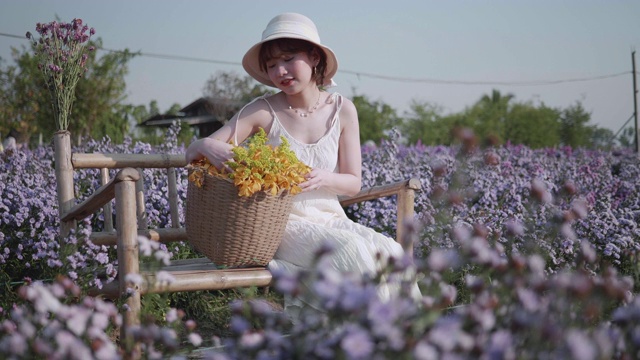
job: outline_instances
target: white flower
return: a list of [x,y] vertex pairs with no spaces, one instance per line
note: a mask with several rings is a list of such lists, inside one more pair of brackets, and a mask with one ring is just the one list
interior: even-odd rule
[[81,336],[85,332],[89,318],[91,317],[91,312],[85,309],[81,308],[76,308],[69,319],[67,320],[66,324],[68,329],[77,336]]
[[200,335],[196,333],[191,333],[188,335],[188,339],[190,343],[197,347],[201,345],[202,341],[202,339]]
[[125,282],[126,282],[133,285],[140,285],[143,283],[143,279],[141,275],[137,273],[130,273],[125,276]]
[[241,336],[239,343],[240,347],[243,348],[251,349],[256,348],[264,341],[264,336],[260,333],[254,332],[252,333],[246,333]]
[[167,313],[165,318],[168,323],[172,323],[178,320],[178,312],[176,308],[171,308]]
[[103,330],[107,328],[109,324],[109,318],[107,314],[101,313],[95,313],[92,318],[92,325],[98,328]]
[[415,347],[413,354],[416,360],[436,360],[440,358],[438,352],[435,347],[431,345],[424,341],[420,341]]
[[167,266],[171,264],[170,263],[171,254],[165,251],[159,250],[154,253],[154,255],[155,259]]
[[58,298],[55,297],[45,286],[40,283],[35,283],[29,287],[27,291],[27,295],[30,300],[33,301],[35,309],[40,313],[47,313],[45,312],[57,313],[62,306]]
[[156,272],[156,278],[158,283],[163,284],[170,284],[174,282],[175,281],[175,277],[170,273],[166,271],[160,271]]
[[146,237],[142,236],[138,236],[138,238],[139,252],[144,256],[151,256],[153,252],[152,241],[150,240]]

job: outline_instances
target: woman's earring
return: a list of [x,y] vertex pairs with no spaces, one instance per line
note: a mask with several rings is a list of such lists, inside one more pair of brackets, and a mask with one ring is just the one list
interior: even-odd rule
[[314,66],[312,70],[312,76],[316,76],[316,66]]

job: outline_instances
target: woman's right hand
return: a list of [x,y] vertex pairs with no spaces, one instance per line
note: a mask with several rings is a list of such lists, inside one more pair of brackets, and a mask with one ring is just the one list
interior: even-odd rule
[[209,137],[194,141],[187,149],[185,156],[185,158],[188,164],[194,161],[206,157],[212,165],[219,169],[225,167],[224,163],[233,157],[233,152],[231,151],[234,145]]

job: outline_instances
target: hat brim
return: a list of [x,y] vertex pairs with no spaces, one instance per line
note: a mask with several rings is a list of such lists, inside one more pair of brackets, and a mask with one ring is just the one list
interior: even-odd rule
[[247,51],[243,58],[242,63],[243,67],[248,74],[261,83],[271,87],[277,87],[269,78],[267,73],[261,70],[259,62],[259,55],[262,44],[271,40],[282,38],[301,39],[309,42],[319,47],[326,55],[327,62],[323,85],[328,86],[331,84],[331,80],[337,72],[338,64],[335,53],[328,47],[310,40],[306,37],[300,36],[296,34],[290,34],[285,36],[281,33],[272,37],[268,37],[254,45]]

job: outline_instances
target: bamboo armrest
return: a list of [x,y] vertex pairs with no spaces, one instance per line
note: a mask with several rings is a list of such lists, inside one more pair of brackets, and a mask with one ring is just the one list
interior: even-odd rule
[[72,207],[61,219],[63,221],[77,220],[82,219],[92,214],[97,211],[108,202],[115,198],[115,188],[117,183],[124,181],[137,181],[140,176],[138,171],[132,168],[125,168],[119,172],[111,181],[97,189],[94,193],[82,202]]
[[74,168],[124,168],[128,167],[137,168],[160,168],[183,167],[187,165],[184,154],[123,154],[115,153],[111,154],[107,153],[74,153],[72,156],[72,163]]
[[[347,206],[356,203],[397,194],[407,189],[418,191],[421,187],[420,181],[414,177],[409,179],[389,184],[365,188],[355,195],[350,197],[340,197],[340,202],[342,206]],[[164,229],[154,229],[138,230],[139,235],[144,236],[152,240],[164,243],[168,243],[176,241],[188,241],[185,228],[166,228]],[[115,245],[117,241],[117,234],[114,230],[110,232],[92,232],[91,239],[96,245]],[[408,203],[409,210],[413,208],[413,200]]]
[[388,184],[370,187],[362,189],[358,194],[349,197],[345,196],[340,196],[339,198],[340,202],[343,207],[356,203],[388,196],[395,195],[406,189],[416,190],[420,190],[421,186],[419,179],[415,178],[410,178],[410,179]]
[[402,181],[363,189],[357,195],[350,197],[339,197],[340,202],[343,207],[356,203],[393,195],[397,195],[397,205],[396,241],[400,243],[407,254],[413,255],[413,246],[412,239],[405,236],[404,222],[412,218],[414,214],[414,206],[415,192],[421,189],[421,184],[418,178],[412,178]]
[[[409,179],[389,184],[365,188],[355,195],[350,197],[340,197],[340,202],[342,206],[347,206],[356,203],[397,194],[407,189],[415,191],[419,190],[421,187],[420,181],[414,177]],[[167,228],[165,229],[153,229],[139,230],[139,235],[147,237],[152,240],[164,243],[168,243],[176,241],[186,241],[187,239],[185,228]],[[109,232],[92,232],[91,237],[92,241],[98,245],[115,245],[117,241],[117,234],[114,230]],[[92,206],[90,210],[87,203],[87,210],[83,212],[81,217],[79,208],[82,204],[75,207],[64,219],[79,219],[84,217],[86,213],[90,213],[91,209],[96,210],[106,202],[91,203]],[[413,207],[413,202],[411,198],[407,205],[409,212]],[[111,189],[111,194],[109,199],[113,198],[113,189]],[[83,204],[91,201],[89,197]],[[96,197],[99,190],[91,197]],[[107,183],[103,188],[109,186]]]

